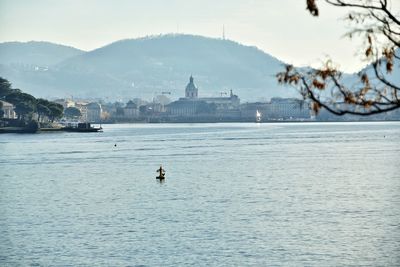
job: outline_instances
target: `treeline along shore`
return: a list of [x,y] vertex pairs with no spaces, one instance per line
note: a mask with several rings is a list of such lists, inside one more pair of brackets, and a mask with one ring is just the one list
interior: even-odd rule
[[[37,98],[16,88],[12,88],[11,83],[7,80],[1,77],[0,78],[0,133],[17,132],[36,132],[41,128],[45,129],[48,128],[54,128],[53,123],[55,120],[62,117],[64,109],[62,105],[42,98]],[[16,118],[13,116],[9,116],[15,111]],[[10,105],[10,109],[6,107]]]
[[73,126],[62,126],[55,122],[60,119],[69,112],[73,116],[79,116],[80,114],[76,114],[76,110],[64,110],[64,105],[41,98],[36,98],[29,94],[22,91],[21,89],[13,88],[10,82],[0,76],[0,133],[35,133],[39,131],[54,131],[93,132],[101,130],[101,127],[97,128],[91,127],[90,123],[78,123]]

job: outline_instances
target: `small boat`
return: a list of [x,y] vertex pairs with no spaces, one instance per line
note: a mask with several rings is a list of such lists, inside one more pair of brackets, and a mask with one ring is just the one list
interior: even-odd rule
[[85,122],[87,123],[78,123],[77,126],[68,126],[61,128],[65,131],[70,132],[97,132],[102,131],[102,127],[94,127],[90,125],[92,124]]
[[257,110],[256,111],[256,122],[261,122],[262,117],[261,113]]
[[165,179],[165,171],[162,167],[161,164],[159,170],[158,168],[156,172],[157,172],[160,174],[155,178],[161,180]]

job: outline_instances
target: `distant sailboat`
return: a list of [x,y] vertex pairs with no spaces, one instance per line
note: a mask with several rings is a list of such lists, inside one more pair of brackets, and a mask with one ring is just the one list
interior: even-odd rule
[[257,110],[256,111],[256,122],[261,122],[262,117],[261,113]]

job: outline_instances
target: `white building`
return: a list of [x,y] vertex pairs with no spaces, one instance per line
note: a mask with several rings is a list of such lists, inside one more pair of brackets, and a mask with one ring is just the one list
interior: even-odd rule
[[1,103],[2,101],[2,109],[4,113],[3,118],[10,119],[16,119],[17,117],[17,116],[14,110],[14,106],[11,103],[3,101],[0,100]]
[[86,119],[87,122],[92,122],[97,123],[101,122],[102,108],[100,104],[95,102],[92,102],[86,105],[87,110]]
[[284,98],[274,97],[276,98],[271,98],[271,102],[266,105],[265,115],[270,118],[275,119],[281,118],[284,119],[310,119],[310,109],[308,105],[304,100],[300,100],[295,98]]

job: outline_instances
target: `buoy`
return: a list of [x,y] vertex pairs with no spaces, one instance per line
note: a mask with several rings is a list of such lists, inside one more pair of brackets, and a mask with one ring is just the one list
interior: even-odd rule
[[162,167],[162,165],[160,165],[160,168],[155,171],[159,173],[159,175],[155,178],[161,180],[165,179],[165,171]]

